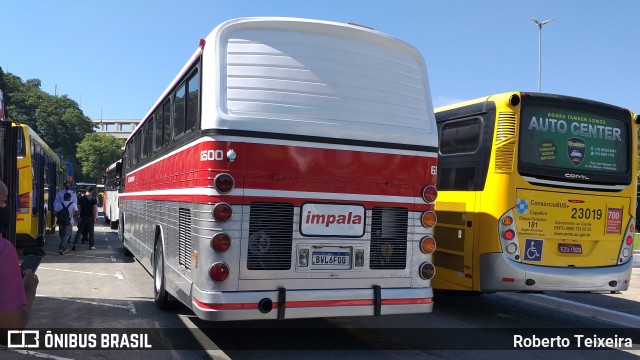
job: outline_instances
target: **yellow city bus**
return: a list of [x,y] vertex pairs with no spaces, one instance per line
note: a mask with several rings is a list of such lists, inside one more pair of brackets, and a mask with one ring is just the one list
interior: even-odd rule
[[432,284],[434,288],[483,292],[504,291],[627,291],[632,267],[632,248],[635,222],[637,158],[637,117],[627,109],[589,100],[566,96],[536,93],[510,92],[481,98],[435,109],[439,133],[438,198],[436,209],[438,220],[434,234],[439,243],[434,258],[436,274]]
[[29,126],[13,122],[13,126],[19,128],[17,148],[17,174],[18,194],[16,214],[16,246],[20,248],[40,247],[44,245],[45,232],[55,230],[55,224],[53,206],[57,191],[63,186],[63,169],[60,158]]

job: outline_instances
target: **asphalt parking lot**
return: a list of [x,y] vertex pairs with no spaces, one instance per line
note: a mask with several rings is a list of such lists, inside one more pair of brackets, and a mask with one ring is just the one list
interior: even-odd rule
[[[40,280],[29,329],[59,329],[64,332],[93,329],[97,332],[119,330],[133,332],[137,329],[180,329],[180,337],[164,339],[168,349],[160,350],[107,351],[81,349],[47,350],[44,357],[60,359],[86,358],[121,359],[125,353],[128,358],[154,358],[162,359],[185,358],[205,358],[226,359],[226,355],[209,339],[200,339],[183,330],[194,325],[189,319],[194,317],[193,312],[179,304],[173,312],[160,312],[153,300],[152,276],[133,258],[125,255],[116,231],[100,222],[95,229],[95,250],[90,250],[88,244],[79,244],[77,251],[69,251],[64,255],[58,254],[59,238],[57,234],[48,234],[44,249],[46,253],[37,272]],[[503,295],[535,303],[539,305],[575,311],[580,315],[611,321],[635,328],[640,328],[640,256],[636,256],[629,290],[621,293],[604,293],[600,296],[586,293],[561,293],[527,294],[507,293]],[[25,358],[38,355],[31,355],[27,352],[11,352],[11,358]],[[194,342],[194,347],[187,346],[188,342]],[[185,348],[202,349],[198,350],[180,350]]]

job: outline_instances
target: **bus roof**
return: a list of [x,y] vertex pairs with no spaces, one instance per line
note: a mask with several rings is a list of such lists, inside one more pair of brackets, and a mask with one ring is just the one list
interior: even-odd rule
[[208,35],[137,127],[127,141],[137,132],[198,61],[203,60],[201,98],[217,100],[202,102],[202,129],[227,129],[298,135],[313,135],[326,138],[345,137],[355,140],[426,146],[437,146],[437,135],[426,67],[421,54],[415,47],[390,36],[362,26],[318,20],[274,17],[232,19],[221,24]]

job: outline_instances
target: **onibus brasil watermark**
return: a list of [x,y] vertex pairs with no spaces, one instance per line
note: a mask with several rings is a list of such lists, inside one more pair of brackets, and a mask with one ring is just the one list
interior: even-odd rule
[[57,331],[53,332],[50,330],[45,331],[35,330],[8,330],[7,348],[34,349],[34,348],[43,349],[152,349],[152,345],[150,342],[149,335],[145,333],[136,333],[96,332],[86,331],[76,332],[70,331],[61,333]]

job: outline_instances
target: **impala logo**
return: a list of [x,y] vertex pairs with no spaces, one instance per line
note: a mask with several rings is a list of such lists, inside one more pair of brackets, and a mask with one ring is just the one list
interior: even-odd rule
[[338,215],[334,214],[313,214],[308,210],[306,218],[306,224],[324,224],[326,228],[333,224],[362,224],[362,216],[358,215],[354,215],[353,212],[348,212],[348,214],[342,214]]
[[569,173],[565,173],[565,177],[567,178],[576,179],[585,180],[589,180],[589,177],[585,176],[587,175],[575,174]]
[[327,204],[313,203],[307,203],[302,206],[300,225],[300,231],[303,236],[346,236],[359,237],[364,235],[365,211],[364,207],[360,205]]

